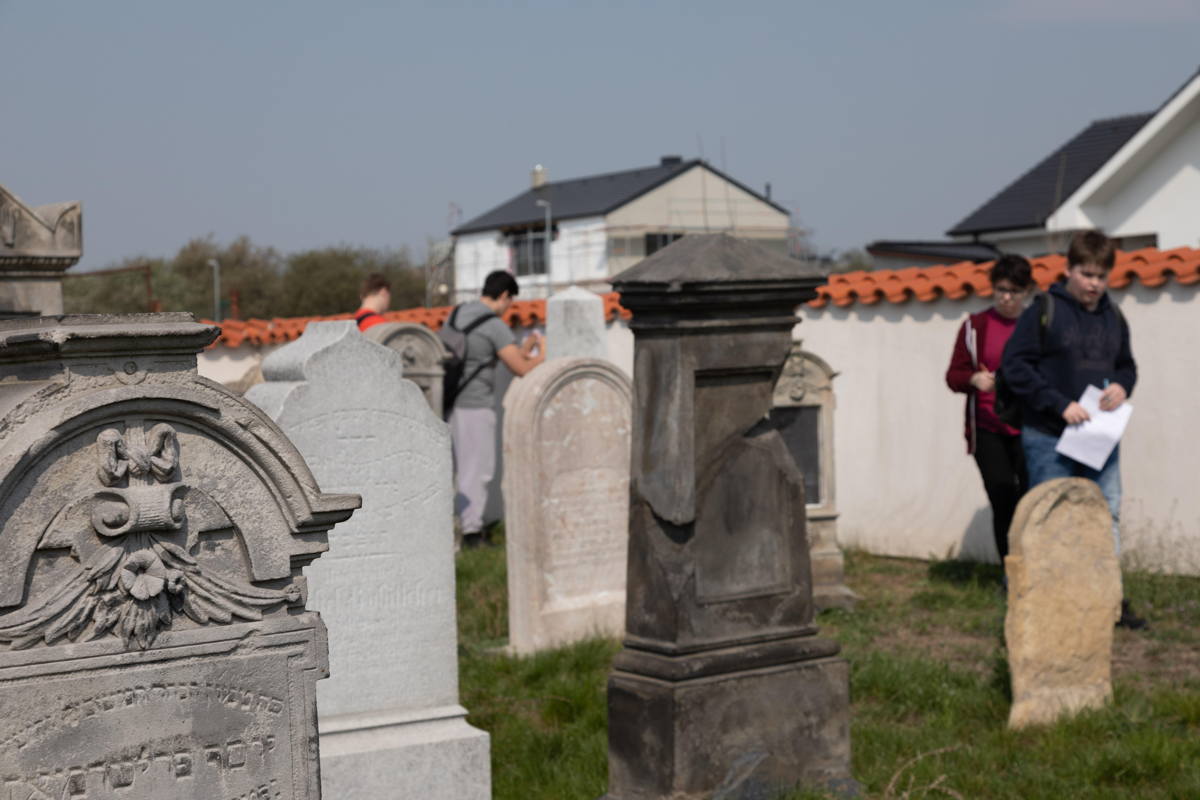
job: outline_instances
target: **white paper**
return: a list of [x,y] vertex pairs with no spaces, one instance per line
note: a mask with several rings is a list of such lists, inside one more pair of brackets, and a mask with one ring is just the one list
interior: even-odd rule
[[1132,405],[1127,401],[1113,411],[1102,411],[1099,406],[1102,390],[1094,386],[1088,385],[1078,403],[1091,415],[1089,420],[1081,424],[1067,425],[1056,446],[1057,452],[1096,470],[1102,469],[1109,456],[1123,435],[1132,412]]

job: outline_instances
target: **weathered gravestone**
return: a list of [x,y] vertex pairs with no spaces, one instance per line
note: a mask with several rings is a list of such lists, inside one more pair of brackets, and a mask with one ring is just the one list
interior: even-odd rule
[[413,323],[382,323],[368,328],[363,334],[368,340],[385,346],[399,353],[402,360],[404,377],[418,386],[424,395],[429,406],[440,419],[443,412],[443,383],[445,371],[444,364],[447,354],[445,347],[436,334],[424,325]]
[[508,571],[510,649],[518,653],[526,653],[596,634],[618,636],[624,631],[626,554],[628,535],[629,479],[632,394],[628,377],[610,362],[589,358],[564,358],[542,364],[510,387],[506,396],[503,437],[505,462],[506,540]]
[[1005,627],[1013,700],[1008,726],[1015,728],[1050,722],[1083,709],[1101,707],[1111,699],[1111,669],[1113,626],[1119,615],[1122,592],[1120,569],[1113,545],[1111,516],[1098,485],[1081,477],[1050,480],[1031,489],[1019,502],[1010,531],[1010,552],[1005,561],[1008,584],[1008,606]]
[[63,310],[61,280],[66,270],[79,261],[82,253],[81,206],[76,202],[65,202],[33,207],[27,205],[4,187],[0,185],[0,317],[61,314]]
[[548,360],[570,357],[607,358],[607,341],[602,299],[592,291],[572,286],[551,296],[547,301],[546,342]]
[[266,382],[252,388],[246,397],[269,413],[302,453],[322,486],[353,488],[363,496],[363,509],[333,536],[329,554],[310,570],[311,597],[329,624],[331,678],[319,686],[322,781],[327,797],[383,797],[482,800],[490,796],[488,735],[468,725],[458,699],[457,641],[452,520],[451,460],[448,426],[431,411],[417,385],[402,378],[402,356],[395,351],[367,341],[350,321],[310,323],[300,339],[270,354],[263,365]]
[[751,243],[722,235],[685,237],[613,279],[624,306],[631,310],[635,343],[634,410],[626,639],[609,679],[609,799],[618,800],[759,799],[798,784],[856,790],[850,776],[848,670],[837,643],[816,637],[801,475],[780,434],[767,419],[774,386],[790,345],[796,306],[813,297],[823,275]]
[[833,413],[835,405],[833,379],[837,374],[823,359],[802,349],[801,342],[794,342],[774,390],[771,419],[778,429],[804,477],[807,525],[809,539],[814,601],[819,609],[835,608],[852,609],[858,598],[844,583],[844,557],[837,541],[837,519],[839,515],[836,502],[833,434]]
[[77,798],[100,800],[319,799],[316,682],[328,674],[325,628],[318,614],[306,610],[305,567],[327,549],[327,529],[350,516],[358,497],[322,493],[296,449],[265,415],[219,385],[196,376],[196,354],[219,334],[184,314],[41,318],[0,323],[0,693],[0,797],[10,800]]

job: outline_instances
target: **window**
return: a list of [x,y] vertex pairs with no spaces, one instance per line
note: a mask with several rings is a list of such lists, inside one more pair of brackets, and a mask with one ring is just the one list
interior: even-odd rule
[[822,493],[820,423],[821,407],[816,404],[794,407],[774,407],[770,413],[770,419],[780,433],[803,475],[806,505],[820,505],[823,501]]
[[507,235],[507,242],[510,249],[514,275],[518,276],[535,275],[542,275],[546,274],[545,251],[545,238],[543,230],[528,230]]
[[639,236],[630,237],[618,236],[613,236],[608,239],[608,253],[609,257],[642,257],[644,254],[644,242],[643,237]]
[[649,233],[645,235],[645,255],[649,256],[658,250],[666,246],[683,237],[684,233],[663,232],[665,233]]

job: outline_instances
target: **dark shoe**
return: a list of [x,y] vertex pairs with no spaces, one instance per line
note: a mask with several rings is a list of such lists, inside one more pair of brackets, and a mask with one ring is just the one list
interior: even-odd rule
[[464,533],[462,539],[462,545],[463,549],[473,549],[483,547],[485,543],[482,532],[474,532],[472,533]]
[[1133,630],[1144,630],[1149,628],[1147,620],[1136,615],[1132,609],[1128,600],[1122,600],[1121,607],[1121,615],[1115,626]]

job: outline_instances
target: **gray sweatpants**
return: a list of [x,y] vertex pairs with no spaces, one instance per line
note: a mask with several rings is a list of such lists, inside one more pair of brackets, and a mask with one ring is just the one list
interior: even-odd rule
[[455,407],[450,414],[449,423],[452,439],[456,481],[455,512],[459,515],[463,534],[479,533],[483,526],[483,515],[487,502],[489,485],[494,477],[495,467],[495,442],[496,414],[493,408],[463,408]]

